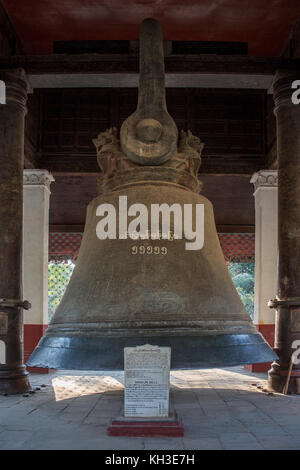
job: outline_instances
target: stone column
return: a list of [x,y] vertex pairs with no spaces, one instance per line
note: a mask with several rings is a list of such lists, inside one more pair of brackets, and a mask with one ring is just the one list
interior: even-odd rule
[[[277,391],[282,391],[286,381],[293,348],[293,342],[300,339],[300,104],[293,104],[292,96],[295,91],[292,87],[293,82],[300,79],[300,72],[284,71],[277,71],[274,82],[274,89],[275,111],[277,122],[278,181],[278,245],[279,249],[278,264],[278,275],[277,298],[271,303],[276,310],[275,345],[275,350],[280,358],[272,364],[272,368],[269,372],[269,387]],[[292,368],[289,391],[295,392],[297,383],[300,377],[300,364],[294,363]]]
[[[278,241],[277,228],[277,170],[261,170],[252,176],[251,181],[254,185],[255,211],[255,297],[254,322],[258,330],[264,337],[272,348],[274,345],[275,313],[268,307],[267,302],[273,297],[276,290],[277,264]],[[249,369],[254,372],[261,372],[270,370],[270,363],[252,364]]]
[[27,373],[23,364],[23,307],[29,307],[23,303],[22,286],[22,235],[23,213],[23,178],[24,156],[24,123],[28,86],[25,74],[21,68],[16,70],[0,71],[0,79],[6,84],[6,104],[0,104],[0,264],[1,268],[0,283],[0,338],[1,342],[0,377],[0,393],[22,393],[28,390],[30,386]]
[[[29,357],[48,326],[48,251],[49,229],[49,209],[50,185],[54,180],[53,176],[46,170],[34,169],[24,170],[24,222],[23,231],[24,237],[23,274],[24,296],[30,300],[31,304],[31,309],[26,315],[24,323],[24,358],[26,362]],[[49,370],[34,368],[27,368],[32,372],[46,372]]]

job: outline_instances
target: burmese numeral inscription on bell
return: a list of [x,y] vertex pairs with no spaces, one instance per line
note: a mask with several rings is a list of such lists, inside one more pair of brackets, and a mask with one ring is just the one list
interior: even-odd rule
[[169,413],[169,384],[171,348],[146,345],[133,348],[128,347],[124,349],[125,383],[125,400],[124,413],[126,417],[167,417]]

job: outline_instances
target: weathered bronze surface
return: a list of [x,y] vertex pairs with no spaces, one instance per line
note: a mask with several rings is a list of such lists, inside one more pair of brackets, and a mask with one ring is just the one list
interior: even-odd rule
[[[123,125],[119,142],[116,128],[100,134],[94,141],[97,150],[98,162],[103,173],[98,181],[99,195],[88,206],[85,230],[78,260],[68,288],[45,335],[29,360],[30,366],[78,369],[123,369],[123,347],[149,343],[172,348],[172,368],[216,367],[273,360],[276,356],[254,327],[231,281],[218,240],[211,203],[200,194],[201,184],[198,178],[203,143],[190,132],[181,132],[177,141],[176,130],[165,109],[163,79],[161,38],[158,25],[152,19],[142,23],[142,39],[147,34],[154,35],[153,44],[159,45],[158,64],[153,60],[157,49],[145,53],[151,67],[146,73],[147,65],[143,64],[145,75],[141,81],[138,110]],[[204,205],[204,247],[199,251],[186,250],[186,239],[164,239],[162,235],[157,239],[99,239],[95,233],[99,217],[95,214],[100,203],[112,204],[116,210],[116,220],[120,220],[128,208],[119,209],[119,196],[127,196],[127,207],[138,203],[146,206],[150,215],[152,204]],[[143,79],[148,80],[147,72],[150,76],[150,88],[154,96],[147,94]],[[170,231],[174,233],[174,223]]]

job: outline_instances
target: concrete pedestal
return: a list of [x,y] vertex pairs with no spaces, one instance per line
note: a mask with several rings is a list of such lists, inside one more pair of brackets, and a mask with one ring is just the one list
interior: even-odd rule
[[124,417],[124,411],[120,416],[113,419],[112,420],[107,429],[107,434],[110,436],[144,437],[184,437],[184,427],[182,419],[177,413],[174,408],[173,398],[170,407],[169,416],[164,418],[161,417],[153,418]]
[[107,432],[109,436],[145,437],[184,437],[184,429],[182,421],[176,415],[172,417],[163,419],[161,418],[156,420],[152,419],[147,420],[143,419],[138,420],[137,418],[133,419],[117,419],[113,420],[108,428]]

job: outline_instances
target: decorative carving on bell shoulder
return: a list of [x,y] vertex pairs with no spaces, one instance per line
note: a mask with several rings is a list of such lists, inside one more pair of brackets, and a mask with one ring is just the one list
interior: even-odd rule
[[167,162],[162,166],[167,166],[176,169],[180,171],[185,171],[189,172],[192,176],[197,177],[199,169],[201,165],[201,155],[205,144],[201,142],[200,138],[196,136],[195,137],[189,129],[187,132],[181,130],[178,145],[178,150],[176,154]]
[[261,187],[277,187],[278,183],[278,174],[277,170],[261,170],[258,172],[254,173],[250,181],[250,182],[254,184],[254,186],[255,190],[256,190]]
[[96,148],[97,152],[97,161],[100,168],[106,177],[107,178],[113,177],[116,172],[120,171],[124,171],[137,167],[132,161],[127,158],[125,154],[121,151],[120,141],[118,137],[117,129],[114,127],[99,134],[96,139],[93,139],[93,142]]
[[199,138],[195,136],[189,131],[185,132],[181,131],[178,145],[178,149],[169,160],[159,165],[137,164],[130,159],[122,151],[116,128],[111,128],[99,134],[93,141],[97,151],[97,160],[102,173],[98,180],[98,189],[100,193],[107,192],[128,184],[140,184],[147,180],[178,184],[196,192],[201,190],[202,184],[198,179],[198,173],[201,163],[201,155],[204,145]]
[[47,187],[50,191],[50,186],[53,181],[55,181],[54,178],[51,173],[50,174],[47,170],[37,169],[25,169],[23,175],[23,185],[43,186]]
[[[97,151],[97,160],[100,168],[107,178],[113,177],[115,173],[141,167],[142,165],[132,162],[122,151],[116,128],[111,128],[99,134],[93,141]],[[165,167],[176,169],[178,171],[187,171],[193,176],[197,177],[201,162],[201,154],[205,144],[198,137],[193,135],[189,129],[187,132],[181,130],[178,146],[178,150],[170,160],[160,165],[156,165],[154,168]]]

